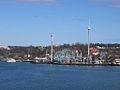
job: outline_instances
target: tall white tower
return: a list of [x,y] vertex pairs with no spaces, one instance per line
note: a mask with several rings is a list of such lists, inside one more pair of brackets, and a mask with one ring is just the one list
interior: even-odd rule
[[88,33],[88,54],[87,63],[91,62],[90,61],[90,34],[91,26],[90,28],[90,23],[89,21]]
[[53,62],[53,47],[54,39],[53,35],[51,35],[51,62]]

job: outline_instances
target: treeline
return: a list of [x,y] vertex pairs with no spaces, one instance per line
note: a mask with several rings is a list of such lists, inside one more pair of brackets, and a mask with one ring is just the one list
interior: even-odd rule
[[[50,48],[52,47],[48,46],[43,46],[45,47],[41,46],[9,46],[8,45],[9,49],[4,48],[0,48],[0,59],[7,58],[11,58],[20,59],[18,58],[24,59],[28,58],[28,53],[30,56],[29,58],[34,59],[32,58],[39,57],[45,57],[46,55],[50,55],[50,50],[51,50]],[[88,47],[87,49],[87,44],[75,43],[71,44],[66,44],[55,46],[54,47],[54,52],[64,50],[62,49],[67,49],[78,50],[80,53],[82,50],[83,55],[87,55],[87,51]],[[102,51],[105,51],[109,53],[110,54],[120,54],[120,44],[116,43],[114,44],[110,44],[96,43],[92,43],[91,42],[90,47],[94,47],[96,48],[100,47],[104,47],[104,49],[100,48],[102,49],[98,48]]]

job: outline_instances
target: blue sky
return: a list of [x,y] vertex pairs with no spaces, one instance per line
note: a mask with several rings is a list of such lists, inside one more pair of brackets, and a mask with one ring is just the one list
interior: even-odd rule
[[120,43],[120,0],[0,0],[0,45],[49,45],[50,43],[50,35],[53,34],[55,38],[55,44],[72,43],[80,42],[81,43],[87,43],[87,29],[89,24],[89,20],[90,18],[91,28],[91,42],[96,43]]

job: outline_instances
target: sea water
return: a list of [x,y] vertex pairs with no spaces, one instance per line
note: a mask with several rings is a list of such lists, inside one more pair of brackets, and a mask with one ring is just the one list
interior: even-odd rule
[[40,64],[22,63],[14,63],[0,62],[0,90],[120,90],[120,67],[118,66],[89,66],[65,65],[58,65],[44,64]]

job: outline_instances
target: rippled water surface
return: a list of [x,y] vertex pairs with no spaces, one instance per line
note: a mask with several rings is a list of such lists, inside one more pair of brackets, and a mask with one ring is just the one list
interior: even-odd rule
[[61,65],[57,65],[39,64],[21,63],[14,63],[0,62],[0,90],[120,90],[120,67],[118,66],[112,66],[114,67],[108,66],[71,66],[67,65],[65,66]]

